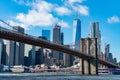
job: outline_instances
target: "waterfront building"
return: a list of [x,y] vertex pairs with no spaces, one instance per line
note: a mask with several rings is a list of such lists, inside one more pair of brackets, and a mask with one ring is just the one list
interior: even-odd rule
[[1,64],[6,65],[6,46],[7,45],[3,44],[2,55],[1,60]]
[[101,33],[99,29],[99,22],[91,22],[90,24],[91,28],[90,29],[90,37],[93,38],[97,38],[97,48],[98,54],[101,54]]
[[50,35],[50,30],[42,30],[42,37],[46,37],[46,38],[49,42],[51,39],[51,35],[50,37],[51,33]]
[[117,58],[115,58],[113,59],[115,64],[117,64]]
[[42,64],[44,63],[44,59],[43,48],[36,46],[35,53],[35,65]]
[[4,40],[0,39],[0,64],[2,64],[2,58],[3,46],[3,41]]
[[[7,44],[7,49],[6,47],[7,55],[6,63],[11,66],[16,65],[24,65],[24,44],[19,42],[12,41],[8,41]],[[24,33],[24,28],[23,28],[19,26],[16,26],[12,29],[15,31],[22,33]]]
[[[19,42],[14,42],[14,54],[15,58],[14,63],[16,65],[24,65],[24,44]],[[21,33],[24,33],[24,28],[20,27],[21,26],[16,26],[14,30]]]
[[[52,64],[51,60],[52,58],[52,54],[50,49],[44,48],[43,47],[44,60],[44,64],[48,66],[51,66]],[[50,30],[42,30],[42,37],[45,37],[46,39],[45,40],[51,41],[51,35]],[[44,39],[45,38],[43,38],[43,39]]]
[[35,46],[27,44],[25,44],[25,53],[24,57],[25,55],[24,59],[25,57],[24,61],[24,65],[28,65],[26,66],[31,65],[35,65]]
[[6,65],[13,66],[14,64],[14,41],[7,41],[6,50],[6,54],[7,52],[6,57]]
[[110,49],[110,45],[109,44],[105,44],[105,59],[108,60],[109,58]]
[[29,52],[29,57],[30,65],[33,65],[34,67],[35,63],[35,46],[32,46],[31,50]]
[[[65,67],[69,67],[73,65],[73,56],[69,54],[64,53],[63,56],[64,54],[63,58],[64,64]],[[69,44],[68,46],[67,44],[66,47],[70,48]]]

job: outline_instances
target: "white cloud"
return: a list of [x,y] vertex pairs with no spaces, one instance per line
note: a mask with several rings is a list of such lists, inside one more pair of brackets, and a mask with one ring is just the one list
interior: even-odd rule
[[6,21],[10,24],[8,25],[15,26],[19,26],[23,27],[23,28],[28,30],[29,29],[27,24],[20,23],[15,21],[10,20]]
[[72,5],[75,3],[81,3],[86,0],[68,0],[68,2],[71,6]]
[[120,23],[120,18],[117,16],[113,16],[107,19],[108,24],[109,23]]
[[56,5],[46,2],[47,1],[40,1],[36,3],[32,3],[34,4],[32,5],[34,10],[36,10],[40,12],[50,12],[54,9],[52,8]]
[[[17,22],[14,22],[22,26],[26,29],[27,29],[32,26],[38,26],[47,27],[55,25],[57,22],[63,27],[69,27],[69,24],[66,22],[58,19],[57,16],[63,16],[63,18],[66,14],[67,16],[71,14],[72,14],[72,10],[79,12],[79,14],[83,15],[84,16],[88,16],[89,14],[89,8],[86,6],[81,5],[79,4],[78,6],[78,3],[81,3],[86,0],[63,0],[65,1],[63,2],[67,1],[65,2],[69,3],[70,6],[64,6],[66,5],[60,6],[58,4],[54,4],[50,3],[45,0],[13,0],[16,2],[20,4],[23,4],[31,7],[31,9],[27,12],[29,13],[18,13],[15,18]],[[56,14],[58,15],[53,15]],[[77,2],[77,6],[76,4]]]
[[36,2],[36,0],[12,0],[15,2],[21,5],[31,6],[32,4]]
[[64,21],[59,21],[58,24],[59,25],[62,27],[70,28],[68,27],[70,27],[69,24]]
[[[49,3],[43,0],[42,0],[37,3],[33,3],[32,5],[32,9],[27,12],[29,13],[26,14],[22,13],[18,13],[16,17],[17,23],[24,27],[26,29],[27,29],[32,26],[38,26],[47,27],[55,25],[58,20],[60,22],[62,27],[68,27],[68,23],[60,20],[54,16],[53,15],[51,12],[53,12],[54,8],[55,5],[56,7],[56,5]],[[68,14],[67,12],[65,13],[64,11],[63,13]],[[65,10],[67,10],[66,7]],[[62,15],[62,11],[61,13]]]
[[63,7],[57,7],[56,9],[55,7],[55,11],[58,15],[62,16],[65,15],[70,15],[71,14],[71,10],[67,9],[69,8]]
[[88,16],[89,16],[89,8],[87,6],[79,5],[77,6],[72,6],[74,10],[81,14],[81,15]]
[[30,26],[50,26],[54,24],[57,20],[57,18],[53,17],[53,15],[49,13],[45,12],[38,12],[34,10],[31,10],[31,12],[30,10],[28,14],[25,14],[21,13],[16,16],[16,19],[21,22]]

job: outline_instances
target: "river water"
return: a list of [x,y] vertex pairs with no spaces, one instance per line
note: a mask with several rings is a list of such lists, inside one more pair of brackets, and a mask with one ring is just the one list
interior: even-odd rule
[[91,75],[93,76],[89,75],[91,76],[84,75],[72,74],[51,74],[49,73],[45,74],[47,73],[41,74],[43,73],[0,73],[0,80],[120,80],[120,75],[110,75],[104,74],[106,75]]

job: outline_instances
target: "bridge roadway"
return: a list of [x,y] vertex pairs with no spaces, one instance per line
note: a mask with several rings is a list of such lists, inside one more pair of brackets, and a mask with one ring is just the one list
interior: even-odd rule
[[[95,57],[85,54],[81,52],[76,51],[72,49],[66,47],[62,45],[49,42],[45,40],[32,36],[24,33],[25,34],[21,33],[11,30],[7,29],[0,26],[0,38],[1,38],[14,41],[25,43],[33,45],[38,46],[45,48],[47,48],[62,52],[73,55],[74,56],[76,56],[80,58],[89,59],[97,59]],[[100,63],[104,65],[106,65],[111,68],[120,68],[120,67],[110,62],[104,60],[98,59],[98,63]]]

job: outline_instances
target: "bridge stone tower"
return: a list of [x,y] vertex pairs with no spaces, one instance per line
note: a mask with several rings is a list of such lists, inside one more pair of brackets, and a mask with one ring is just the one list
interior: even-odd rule
[[94,75],[98,74],[98,63],[97,48],[97,38],[81,38],[80,43],[80,48],[81,52],[87,55],[89,55],[95,57],[95,59],[87,58],[84,57],[80,59],[80,70],[81,74],[87,74],[85,75],[96,74]]

